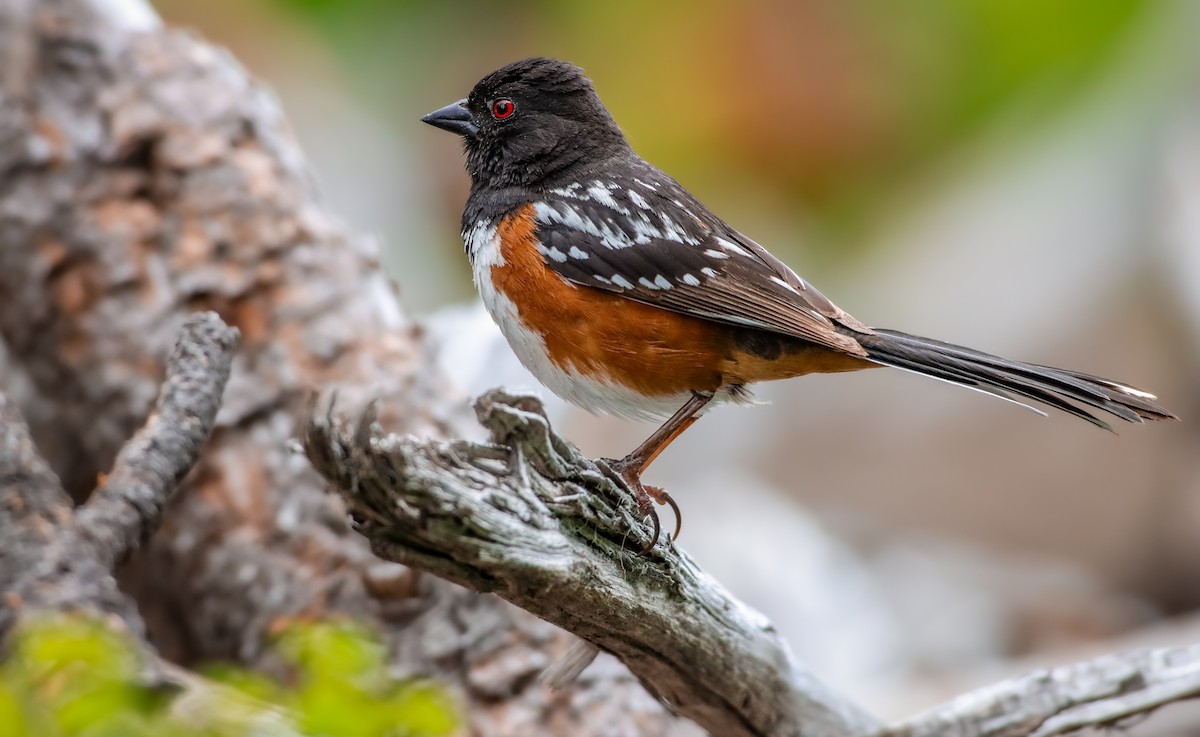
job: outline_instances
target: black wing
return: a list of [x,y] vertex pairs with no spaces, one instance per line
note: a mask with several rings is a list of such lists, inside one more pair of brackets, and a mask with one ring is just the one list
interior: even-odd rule
[[723,223],[667,176],[651,168],[640,176],[596,179],[549,191],[533,205],[541,254],[547,265],[570,282],[616,293],[647,304],[719,322],[758,328],[789,335],[855,355],[867,355],[857,341],[837,330],[837,325],[868,335],[873,331],[843,311],[763,248]]

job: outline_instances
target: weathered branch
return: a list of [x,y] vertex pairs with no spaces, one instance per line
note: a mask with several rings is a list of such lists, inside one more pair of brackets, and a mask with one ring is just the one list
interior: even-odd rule
[[75,516],[78,533],[92,541],[93,549],[104,565],[111,567],[141,545],[159,525],[165,505],[178,484],[199,459],[201,449],[211,433],[231,367],[239,332],[226,326],[215,313],[198,313],[186,322],[167,364],[166,378],[156,405],[144,426],[119,452],[113,471]]
[[310,422],[304,445],[316,469],[338,486],[359,528],[380,556],[430,571],[475,590],[493,592],[617,656],[650,691],[715,735],[806,735],[830,737],[867,732],[879,723],[795,664],[773,627],[760,615],[740,603],[673,544],[664,541],[647,557],[637,555],[649,531],[637,518],[632,498],[602,469],[552,432],[537,400],[496,391],[477,401],[478,416],[491,433],[492,445],[407,439],[375,433],[367,417],[352,429],[320,416]]
[[879,737],[1048,737],[1092,725],[1108,725],[1174,701],[1200,696],[1200,646],[1134,652],[1038,672],[973,692],[898,725],[883,728],[857,706],[793,663],[769,623],[734,599],[673,544],[663,541],[647,558],[634,554],[649,531],[636,518],[632,499],[606,471],[553,433],[536,399],[493,391],[476,402],[478,418],[491,431],[491,444],[426,441],[383,434],[369,413],[351,426],[328,413],[311,416],[304,445],[315,467],[338,488],[361,531],[379,555],[427,570],[480,591],[492,591],[619,657],[652,692],[715,735],[875,735]]
[[1169,703],[1200,696],[1200,644],[1186,647],[1151,649],[1108,655],[1088,661],[1039,671],[961,695],[948,703],[880,732],[879,737],[1049,737],[1091,726],[1116,726],[1123,720],[1148,713]]
[[0,602],[0,632],[8,629],[23,612],[48,610],[116,614],[130,631],[140,635],[144,627],[134,604],[118,589],[114,569],[118,560],[157,527],[163,508],[181,479],[197,460],[200,448],[211,433],[236,345],[237,331],[226,327],[214,313],[198,313],[187,320],[166,366],[167,378],[153,414],[121,452],[112,482],[76,511],[40,456],[16,407],[0,395],[0,480]]

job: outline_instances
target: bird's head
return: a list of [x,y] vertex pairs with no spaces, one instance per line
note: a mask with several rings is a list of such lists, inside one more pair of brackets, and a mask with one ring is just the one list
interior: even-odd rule
[[466,166],[474,188],[514,186],[532,187],[551,186],[569,170],[574,176],[579,165],[592,165],[629,151],[627,142],[580,68],[562,61],[544,58],[530,58],[504,66],[481,79],[464,99],[423,116],[422,121],[463,137],[467,158]]

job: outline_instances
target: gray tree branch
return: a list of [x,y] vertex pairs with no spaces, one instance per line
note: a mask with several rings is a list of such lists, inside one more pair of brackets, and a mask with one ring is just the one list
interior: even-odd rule
[[304,445],[315,468],[339,488],[357,525],[379,556],[424,569],[478,591],[492,592],[617,656],[651,692],[716,736],[805,735],[828,737],[867,732],[879,723],[797,665],[769,622],[739,602],[674,545],[664,539],[647,557],[638,556],[649,530],[638,520],[632,498],[603,469],[552,432],[538,400],[494,391],[476,402],[478,418],[490,432],[492,444],[428,441],[378,434],[368,414],[353,429],[320,415],[309,423]]
[[1102,656],[1096,659],[1035,672],[964,694],[952,701],[880,732],[878,737],[1044,737],[1069,733],[1086,727],[1117,726],[1124,720],[1145,714],[1173,702],[1200,696],[1200,644],[1186,647],[1149,649]]
[[663,541],[645,558],[636,554],[650,530],[637,517],[632,498],[602,465],[588,459],[552,431],[537,399],[492,391],[476,401],[477,417],[492,435],[488,444],[420,440],[383,433],[370,412],[351,423],[334,417],[333,407],[310,416],[303,444],[310,459],[346,501],[356,526],[379,556],[432,572],[478,591],[493,592],[618,657],[651,692],[714,735],[774,735],[910,737],[1048,737],[1088,726],[1107,725],[1200,694],[1200,646],[1132,652],[1035,673],[967,694],[905,722],[886,727],[793,661],[768,621],[736,600],[671,542]]
[[110,481],[77,510],[35,448],[23,419],[14,405],[0,394],[0,562],[0,631],[6,630],[26,613],[42,611],[78,611],[118,616],[132,633],[143,636],[143,625],[134,603],[116,586],[115,569],[117,562],[158,526],[162,509],[187,471],[195,464],[201,448],[211,433],[237,342],[237,331],[226,326],[214,313],[197,313],[186,320],[166,367],[166,379],[155,408],[142,429],[122,448]]
[[110,568],[130,554],[158,528],[165,504],[178,484],[199,460],[201,449],[212,432],[238,339],[238,331],[225,325],[214,312],[196,314],[187,321],[167,363],[166,378],[154,408],[142,429],[121,449],[111,473],[75,516],[78,533],[91,541],[99,560]]

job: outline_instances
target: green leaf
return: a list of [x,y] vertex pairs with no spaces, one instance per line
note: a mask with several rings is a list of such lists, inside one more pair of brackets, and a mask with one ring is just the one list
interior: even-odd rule
[[278,722],[282,715],[305,734],[323,737],[439,737],[450,734],[458,724],[452,701],[434,684],[400,682],[388,676],[385,648],[365,627],[349,622],[297,625],[282,633],[275,646],[295,670],[285,686],[267,677],[227,665],[206,670],[211,679],[232,688],[207,695],[214,703],[189,707],[190,721],[182,721],[170,710],[172,694],[162,694],[142,682],[143,651],[127,634],[114,631],[102,622],[62,616],[23,626],[13,633],[12,657],[0,668],[0,737],[195,737],[206,736],[237,737],[258,733],[254,725],[266,717]]

